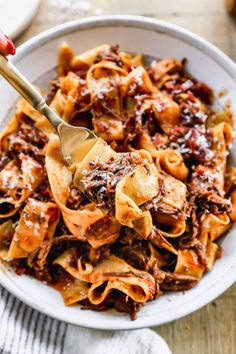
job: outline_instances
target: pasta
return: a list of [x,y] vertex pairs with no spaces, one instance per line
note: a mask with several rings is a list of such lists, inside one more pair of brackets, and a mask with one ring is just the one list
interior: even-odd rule
[[46,96],[48,103],[67,123],[92,129],[98,138],[75,153],[73,166],[66,165],[60,155],[59,138],[46,119],[22,99],[18,102],[15,115],[0,135],[0,259],[14,269],[18,275],[27,274],[45,282],[60,292],[66,305],[78,304],[85,309],[104,310],[112,308],[129,313],[132,319],[144,304],[155,299],[167,291],[182,291],[194,287],[204,274],[210,271],[221,254],[221,247],[216,241],[228,231],[236,219],[236,171],[228,162],[229,150],[233,140],[233,116],[228,105],[223,112],[215,112],[212,107],[214,93],[208,86],[189,75],[185,69],[185,61],[169,58],[144,66],[142,55],[133,55],[120,51],[118,46],[103,44],[77,56],[66,42],[59,49],[57,78],[51,82],[51,90]]

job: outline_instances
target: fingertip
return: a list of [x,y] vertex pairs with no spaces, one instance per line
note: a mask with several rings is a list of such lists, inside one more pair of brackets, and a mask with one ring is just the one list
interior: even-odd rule
[[8,54],[13,55],[16,53],[16,49],[11,39],[6,35],[4,35],[5,38],[7,42],[7,48]]

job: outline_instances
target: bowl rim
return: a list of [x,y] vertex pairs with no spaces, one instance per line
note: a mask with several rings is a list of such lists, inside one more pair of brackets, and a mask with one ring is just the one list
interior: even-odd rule
[[[17,54],[10,60],[16,63],[32,51],[47,42],[60,36],[80,30],[111,26],[122,26],[153,30],[159,33],[168,34],[185,42],[204,52],[216,62],[236,81],[236,64],[225,54],[211,43],[197,35],[179,26],[160,20],[141,16],[131,15],[103,15],[101,16],[96,16],[79,19],[56,26],[41,33],[33,37],[17,48]],[[26,304],[39,311],[56,319],[77,325],[90,328],[109,330],[114,330],[135,329],[160,325],[176,320],[194,312],[215,299],[231,286],[236,280],[236,260],[235,263],[228,268],[227,277],[223,277],[218,279],[201,294],[202,296],[197,298],[197,301],[189,300],[179,309],[175,308],[174,314],[167,314],[165,319],[151,318],[148,317],[142,318],[142,324],[138,321],[130,321],[124,322],[108,320],[101,323],[90,319],[76,320],[66,318],[58,312],[56,313],[50,308],[45,308],[34,302],[9,279],[0,276],[0,283],[9,291]],[[109,328],[107,328],[107,321],[109,321]],[[2,268],[0,264],[0,272]]]
[[15,56],[11,58],[11,62],[16,62],[39,46],[43,45],[49,39],[54,39],[64,34],[72,33],[77,30],[90,29],[98,27],[119,26],[125,25],[127,27],[137,27],[145,29],[155,30],[155,32],[171,35],[172,37],[180,39],[185,42],[192,45],[198,49],[203,51],[222,67],[229,74],[231,75],[236,82],[236,63],[231,59],[225,53],[210,42],[202,37],[182,27],[163,20],[161,20],[143,16],[131,15],[101,15],[99,16],[94,16],[78,19],[61,24],[48,29],[34,36],[22,44],[18,47]]

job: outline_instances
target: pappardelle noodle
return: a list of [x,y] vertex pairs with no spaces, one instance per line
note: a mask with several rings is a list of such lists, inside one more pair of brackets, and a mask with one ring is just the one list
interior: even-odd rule
[[228,104],[222,112],[212,110],[213,92],[208,86],[189,75],[185,69],[186,61],[169,58],[153,62],[148,66],[144,65],[142,55],[133,55],[120,51],[118,46],[104,44],[76,56],[68,44],[63,43],[59,49],[57,78],[51,82],[50,92],[46,95],[48,104],[68,123],[92,129],[98,137],[83,153],[77,152],[78,161],[69,168],[60,157],[58,136],[46,119],[33,109],[22,99],[18,102],[16,113],[0,135],[0,258],[20,275],[27,274],[45,282],[60,291],[66,305],[79,304],[84,309],[104,310],[112,308],[129,313],[133,320],[143,304],[158,297],[167,291],[182,291],[192,288],[206,272],[210,271],[222,251],[216,240],[229,229],[236,218],[236,170],[227,163],[229,149],[233,139],[233,116]]

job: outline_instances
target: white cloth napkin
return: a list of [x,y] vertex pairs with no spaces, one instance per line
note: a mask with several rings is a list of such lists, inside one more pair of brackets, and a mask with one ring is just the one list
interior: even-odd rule
[[55,320],[36,311],[27,306],[13,296],[0,286],[0,354],[171,354],[171,353],[165,341],[160,336],[150,329],[146,329],[127,331],[105,331],[88,329],[71,325]]

